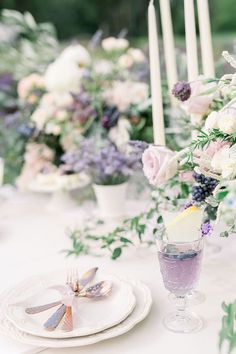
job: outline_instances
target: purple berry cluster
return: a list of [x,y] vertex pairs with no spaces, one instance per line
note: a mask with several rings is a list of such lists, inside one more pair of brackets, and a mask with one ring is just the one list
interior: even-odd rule
[[195,172],[194,171],[193,176],[198,185],[195,185],[192,190],[192,198],[193,202],[202,202],[206,200],[212,193],[216,187],[218,183],[218,181],[217,180],[210,177],[207,177],[202,174],[198,174]]

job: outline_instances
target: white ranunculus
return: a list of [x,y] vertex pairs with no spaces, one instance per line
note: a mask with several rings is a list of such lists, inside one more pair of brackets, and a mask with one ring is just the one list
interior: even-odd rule
[[218,128],[218,123],[219,113],[215,111],[212,111],[208,116],[205,122],[205,129],[208,131],[209,130]]
[[127,39],[121,38],[109,37],[102,40],[102,48],[106,51],[108,52],[125,50],[129,45],[129,43]]
[[123,54],[118,60],[118,63],[121,68],[127,69],[133,66],[134,62],[134,61],[131,55],[127,54]]
[[80,67],[85,67],[90,65],[91,63],[91,58],[89,53],[86,48],[79,44],[75,44],[77,45],[72,45],[68,47],[61,53],[60,58],[62,60],[67,61]]
[[232,134],[236,132],[236,117],[230,114],[231,113],[227,114],[227,113],[225,114],[220,114],[218,120],[218,126],[220,130],[224,133],[228,134]]
[[131,128],[130,122],[126,119],[124,118],[120,118],[117,125],[115,127],[111,128],[108,135],[110,140],[115,144],[120,151],[125,151],[127,143],[129,142],[130,138],[130,134],[129,132]]
[[129,48],[127,52],[132,58],[136,63],[141,63],[145,61],[145,56],[141,49],[135,48]]
[[219,173],[221,173],[222,177],[223,178],[227,178],[231,179],[235,177],[236,175],[236,145],[231,146],[233,147],[226,146],[224,147],[215,154],[212,159],[211,164],[213,170]]
[[45,85],[48,91],[56,92],[61,93],[67,93],[80,90],[81,84],[81,80],[84,73],[84,69],[78,67],[77,65],[66,60],[57,59],[56,61],[49,65],[45,74]]

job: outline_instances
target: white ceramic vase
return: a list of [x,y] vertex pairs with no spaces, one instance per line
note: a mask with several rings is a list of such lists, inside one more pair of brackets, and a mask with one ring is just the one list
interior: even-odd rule
[[127,182],[121,184],[115,185],[103,185],[93,184],[93,186],[99,208],[100,216],[104,218],[119,218],[125,216],[126,212],[125,207],[126,192],[127,188]]

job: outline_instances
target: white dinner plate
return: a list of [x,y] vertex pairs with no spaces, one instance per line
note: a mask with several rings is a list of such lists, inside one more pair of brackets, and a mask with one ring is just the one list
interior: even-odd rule
[[105,274],[98,272],[92,284],[102,280],[111,280],[113,285],[111,295],[99,300],[83,298],[76,299],[76,309],[74,310],[75,316],[73,317],[74,327],[73,331],[69,332],[64,331],[59,328],[53,331],[46,330],[43,325],[52,314],[58,307],[43,312],[38,314],[32,315],[25,313],[25,309],[28,307],[36,306],[60,300],[61,296],[56,290],[48,289],[50,287],[57,284],[65,284],[66,274],[66,270],[55,272],[29,278],[23,285],[19,285],[14,288],[14,292],[9,296],[5,306],[5,315],[13,324],[21,330],[32,335],[50,338],[68,338],[89,335],[99,332],[116,325],[125,319],[133,310],[135,306],[136,300],[131,286],[125,282],[114,276]]
[[124,321],[113,327],[99,333],[88,336],[73,338],[61,339],[45,338],[31,335],[26,333],[15,327],[13,323],[8,320],[4,314],[4,309],[6,301],[8,301],[8,297],[12,295],[12,290],[4,292],[0,297],[0,333],[4,334],[9,337],[22,343],[34,346],[50,348],[60,348],[79,347],[93,344],[101,341],[119,336],[129,331],[146,317],[150,311],[152,303],[151,293],[148,287],[139,281],[127,281],[132,285],[136,300],[136,305],[134,310]]

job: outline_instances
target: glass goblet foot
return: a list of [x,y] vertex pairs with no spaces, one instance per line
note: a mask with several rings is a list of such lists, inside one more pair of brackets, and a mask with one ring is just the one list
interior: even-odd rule
[[167,314],[163,321],[164,326],[168,329],[174,332],[179,333],[189,333],[198,331],[202,328],[203,324],[203,323],[202,319],[195,314],[185,310],[182,314],[181,311],[177,310],[168,314]]

